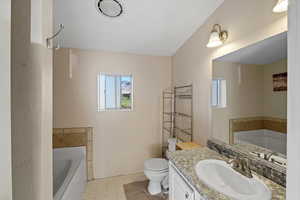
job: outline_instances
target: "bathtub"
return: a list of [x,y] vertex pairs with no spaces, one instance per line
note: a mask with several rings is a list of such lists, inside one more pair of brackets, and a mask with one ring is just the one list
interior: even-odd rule
[[84,192],[85,186],[87,182],[86,169],[86,156],[85,147],[76,147],[72,148],[61,148],[53,150],[53,200],[82,200],[82,193]]
[[274,131],[263,129],[259,130],[243,131],[235,132],[234,135],[234,139],[235,143],[248,143],[263,147],[272,151],[280,153],[284,155],[286,155],[287,141],[287,134],[282,133]]

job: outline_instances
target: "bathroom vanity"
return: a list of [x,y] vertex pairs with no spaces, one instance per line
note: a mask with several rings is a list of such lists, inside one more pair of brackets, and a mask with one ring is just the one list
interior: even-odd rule
[[169,192],[170,200],[184,200],[182,199],[189,200],[204,200],[204,199],[200,194],[189,182],[182,173],[178,170],[174,164],[170,163],[169,170]]
[[[205,177],[199,176],[199,163],[205,164],[206,161],[210,161],[217,166],[218,164],[223,165],[225,170],[218,172],[221,173],[229,173],[228,180],[233,184],[229,186],[241,193],[233,195],[248,195],[254,197],[248,199],[258,199],[250,191],[255,191],[250,188],[251,186],[248,181],[243,181],[245,178],[230,171],[230,166],[226,164],[228,158],[221,155],[214,151],[207,148],[201,148],[192,150],[176,151],[170,155],[169,170],[169,200],[224,200],[237,199],[226,195],[216,188],[219,184],[219,190],[221,185],[216,179],[220,177],[215,178],[216,185],[209,184],[204,182]],[[285,199],[285,188],[273,182],[272,181],[253,172],[253,184],[259,184],[257,188],[262,188],[259,192],[262,198],[276,200]],[[205,171],[208,173],[212,173],[212,176],[208,176],[205,180],[212,181],[217,173],[213,171]],[[213,170],[220,167],[208,167],[207,169]],[[239,184],[235,184],[231,179],[236,179]],[[226,176],[219,176],[225,180]],[[229,191],[223,190],[224,193]],[[270,196],[268,198],[268,191]]]

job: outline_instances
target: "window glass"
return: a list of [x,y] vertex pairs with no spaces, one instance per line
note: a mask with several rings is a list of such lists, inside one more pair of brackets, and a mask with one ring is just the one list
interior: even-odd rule
[[131,76],[122,76],[121,79],[121,108],[130,109],[131,109],[132,95],[132,80]]
[[217,107],[221,108],[226,107],[226,99],[227,101],[226,94],[226,80],[220,79],[213,79],[212,82],[211,103],[213,107]]
[[217,106],[218,104],[218,80],[213,80],[212,83],[212,98],[211,96],[212,100],[211,98],[212,102],[212,106]]
[[109,109],[116,108],[116,88],[115,77],[113,76],[106,76],[105,79],[105,105],[106,103],[105,108]]

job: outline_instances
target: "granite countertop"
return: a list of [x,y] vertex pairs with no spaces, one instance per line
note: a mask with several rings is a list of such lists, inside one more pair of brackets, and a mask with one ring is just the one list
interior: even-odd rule
[[[197,163],[202,160],[211,159],[223,160],[227,161],[229,159],[219,154],[205,147],[206,148],[202,148],[190,150],[177,151],[170,154],[169,159],[189,182],[200,194],[202,196],[208,200],[230,200],[230,198],[208,187],[197,177],[196,172],[194,168]],[[272,192],[272,200],[285,200],[285,188],[255,173],[252,173],[261,179],[269,188]]]
[[[258,152],[268,154],[273,152],[269,150],[252,144],[238,144],[230,145],[223,142],[219,140],[215,139],[210,139],[210,141],[217,145],[221,146],[225,149],[229,149],[235,152],[237,152],[243,155],[244,155],[252,160],[256,161],[263,164],[264,165],[279,172],[283,174],[286,174],[286,167],[282,166],[280,166],[271,162],[265,160],[256,156],[250,154],[250,152]],[[280,157],[285,158],[286,158],[284,155],[280,154],[279,155]],[[277,152],[276,156],[278,154]]]

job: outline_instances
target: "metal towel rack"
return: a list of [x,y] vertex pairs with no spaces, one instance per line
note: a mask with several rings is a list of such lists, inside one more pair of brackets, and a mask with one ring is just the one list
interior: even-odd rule
[[163,110],[162,115],[163,113],[162,122],[162,151],[164,157],[166,150],[168,147],[168,138],[177,138],[178,141],[183,142],[193,142],[193,85],[186,85],[184,86],[179,86],[172,89],[166,90],[163,91]]
[[[58,30],[53,36],[46,38],[46,42],[47,48],[51,49],[52,48],[54,47],[51,47],[51,41],[57,37],[58,37],[61,32],[63,31],[64,27],[64,25],[63,24],[59,24],[59,28]],[[60,47],[59,41],[58,44],[56,47],[53,48],[56,50],[58,50]]]
[[182,86],[174,87],[174,116],[173,125],[174,137],[176,137],[179,141],[184,142],[192,142],[193,140],[193,85],[184,85],[186,86]]

